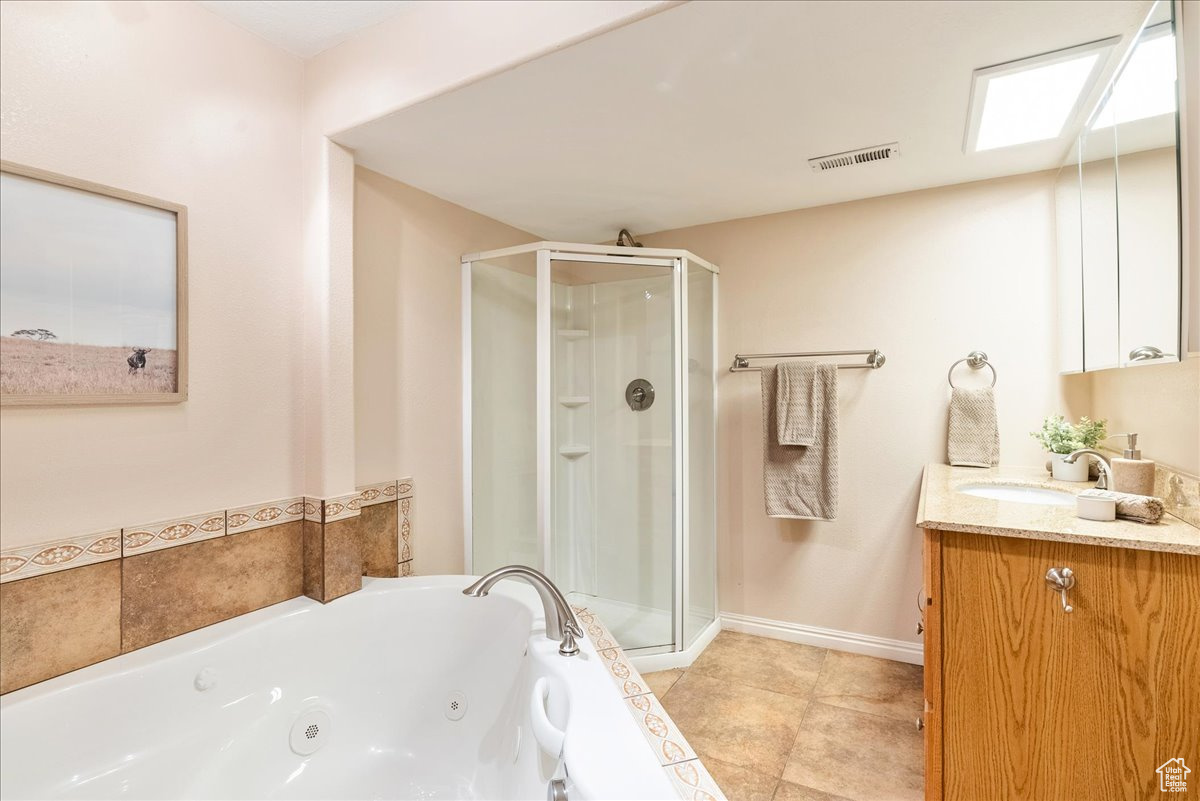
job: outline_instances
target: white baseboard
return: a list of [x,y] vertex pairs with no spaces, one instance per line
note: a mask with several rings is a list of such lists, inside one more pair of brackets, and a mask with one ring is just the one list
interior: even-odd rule
[[676,668],[685,668],[690,666],[723,628],[721,618],[717,618],[708,625],[697,637],[690,647],[682,651],[654,654],[639,655],[626,653],[626,657],[634,668],[641,673],[647,673]]
[[871,656],[919,665],[923,664],[923,649],[921,644],[855,633],[731,613],[721,613],[722,627],[728,630],[775,639]]

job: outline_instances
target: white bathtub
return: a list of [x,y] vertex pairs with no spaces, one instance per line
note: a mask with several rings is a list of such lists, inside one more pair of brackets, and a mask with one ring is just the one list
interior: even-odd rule
[[[591,643],[582,641],[579,656],[565,659],[544,635],[540,602],[532,588],[514,581],[501,582],[486,599],[462,596],[468,576],[364,580],[364,590],[326,605],[298,598],[8,694],[0,700],[0,794],[5,798],[251,798],[544,799],[548,782],[564,768],[540,746],[534,728],[553,751],[555,728],[566,731],[561,747],[571,799],[678,798],[676,791],[632,718]],[[318,746],[308,757],[293,750],[293,734],[301,751]]]

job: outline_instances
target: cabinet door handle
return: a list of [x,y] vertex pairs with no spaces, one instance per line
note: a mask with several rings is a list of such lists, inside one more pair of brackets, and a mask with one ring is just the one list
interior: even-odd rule
[[1073,613],[1073,608],[1068,601],[1068,591],[1075,586],[1076,580],[1072,570],[1068,567],[1050,568],[1045,577],[1046,583],[1051,590],[1060,592],[1061,602],[1065,613]]

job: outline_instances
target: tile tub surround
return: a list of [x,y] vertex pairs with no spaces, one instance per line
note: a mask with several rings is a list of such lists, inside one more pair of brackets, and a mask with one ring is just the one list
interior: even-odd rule
[[989,468],[952,467],[942,464],[930,464],[925,467],[916,522],[917,528],[985,534],[1030,539],[1039,539],[1200,555],[1200,530],[1168,513],[1159,523],[1150,525],[1120,519],[1108,522],[1077,519],[1075,506],[1050,506],[999,501],[970,496],[957,491],[956,487],[967,484],[990,483],[1049,488],[1076,494],[1092,486],[1091,482],[1061,482],[1048,477],[1043,467],[1001,467]]
[[631,665],[614,638],[597,616],[585,607],[572,606],[588,637],[603,661],[608,673],[631,715],[681,798],[690,801],[722,801],[725,797],[713,778],[654,694],[650,690],[650,686]]
[[[303,594],[327,602],[361,588],[362,575],[412,575],[412,479],[361,487],[355,494],[332,499],[295,497],[13,549],[0,555],[0,694],[133,650]],[[398,499],[402,486],[408,497]]]
[[0,585],[0,694],[5,693],[119,655],[121,651],[121,560],[112,560]]
[[366,576],[379,577],[395,577],[399,575],[399,536],[398,505],[396,500],[364,506],[360,509],[359,528],[361,542],[362,574]]
[[293,521],[234,536],[203,541],[192,546],[126,558],[121,564],[121,651],[126,652],[302,595],[303,521]]
[[731,801],[891,801],[923,797],[922,735],[912,723],[923,707],[922,669],[915,665],[723,631],[689,668],[650,673],[643,677],[702,759],[712,777]]

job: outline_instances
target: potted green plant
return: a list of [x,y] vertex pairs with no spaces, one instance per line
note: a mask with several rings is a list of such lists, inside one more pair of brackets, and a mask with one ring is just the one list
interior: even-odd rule
[[1083,448],[1096,448],[1106,437],[1107,420],[1094,421],[1084,416],[1074,425],[1059,414],[1045,418],[1041,430],[1030,433],[1051,455],[1050,461],[1053,478],[1068,481],[1088,481],[1090,458],[1080,458],[1072,465],[1064,462],[1061,457]]

